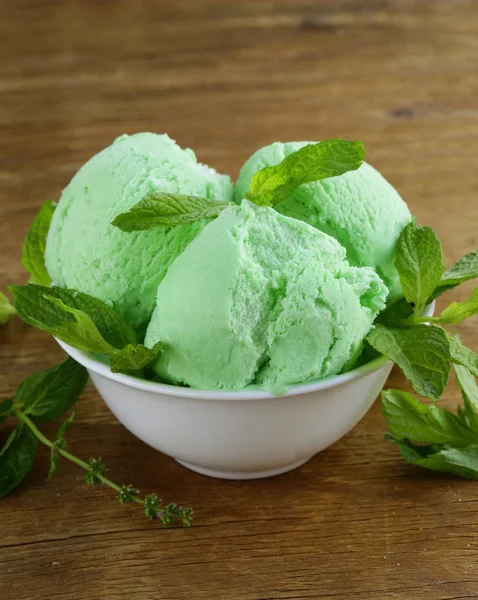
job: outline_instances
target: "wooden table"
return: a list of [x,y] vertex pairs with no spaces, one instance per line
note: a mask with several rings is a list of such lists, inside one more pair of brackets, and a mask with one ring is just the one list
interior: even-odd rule
[[[277,139],[322,139],[340,136],[365,140],[368,158],[399,190],[420,222],[434,226],[442,241],[448,265],[478,245],[477,159],[478,155],[478,3],[473,0],[240,0],[115,1],[0,0],[0,287],[27,280],[20,264],[21,241],[44,198],[57,198],[80,164],[123,132],[166,131],[182,145],[193,147],[201,160],[234,176],[252,150]],[[140,488],[195,507],[194,528],[167,530],[147,521],[135,507],[116,503],[107,489],[85,487],[75,466],[63,463],[57,476],[46,484],[47,452],[42,449],[30,476],[10,497],[0,502],[0,597],[4,600],[151,599],[158,600],[272,600],[359,599],[442,600],[478,598],[478,483],[421,471],[406,465],[383,439],[384,424],[378,403],[348,436],[298,470],[276,478],[249,482],[218,481],[189,472],[132,437],[111,415],[90,385],[69,438],[72,451],[83,457],[103,455],[114,480],[132,481]],[[52,339],[15,320],[0,331],[0,399],[13,394],[16,385],[31,372],[57,363],[63,354]],[[465,342],[478,349],[476,319],[459,327]],[[452,406],[460,397],[454,384],[447,391],[443,402]],[[450,296],[461,300],[470,292],[471,284]],[[405,382],[396,372],[388,383],[396,388]],[[54,425],[44,427],[53,436]]]

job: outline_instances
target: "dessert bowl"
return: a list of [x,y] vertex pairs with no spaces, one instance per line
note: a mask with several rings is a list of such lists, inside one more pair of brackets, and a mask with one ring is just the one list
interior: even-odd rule
[[[342,374],[317,381],[292,386],[280,397],[259,389],[247,389],[236,391],[202,390],[148,381],[122,374],[112,373],[108,366],[93,356],[57,340],[65,352],[87,369],[99,393],[111,411],[126,428],[145,443],[170,456],[184,466],[199,473],[218,478],[243,480],[268,477],[289,471],[305,463],[317,453],[339,440],[359,422],[371,406],[384,385],[392,367],[392,362],[382,355],[364,365]],[[434,307],[434,302],[423,311],[426,316],[432,316]]]

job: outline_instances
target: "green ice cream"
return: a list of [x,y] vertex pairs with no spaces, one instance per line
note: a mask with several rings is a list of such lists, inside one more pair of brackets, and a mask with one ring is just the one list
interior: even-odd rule
[[169,266],[205,225],[206,221],[169,228],[160,228],[141,232],[125,233],[110,224],[117,215],[128,210],[150,191],[163,191],[204,196],[210,199],[227,200],[232,199],[232,185],[229,177],[217,174],[213,169],[198,163],[192,149],[182,149],[166,135],[143,133],[120,137],[110,146],[89,160],[77,173],[64,191],[53,217],[47,241],[46,254],[46,266],[54,284],[87,293],[113,305],[136,329],[145,327],[153,311],[157,289]]
[[228,208],[214,221],[208,224],[173,263],[158,288],[157,305],[148,328],[145,343],[150,347],[160,339],[166,347],[154,369],[167,381],[204,389],[238,389],[253,383],[272,389],[336,374],[352,365],[361,351],[362,342],[378,312],[384,307],[387,289],[373,269],[351,267],[345,259],[346,251],[336,240],[300,221],[283,216],[269,208],[260,208],[244,200],[241,206]]
[[[287,198],[274,207],[283,214],[304,221],[337,239],[346,248],[348,261],[355,266],[369,266],[376,270],[389,289],[391,297],[400,294],[400,285],[398,275],[394,265],[396,243],[401,232],[411,219],[411,215],[405,203],[394,188],[385,180],[381,174],[368,164],[364,163],[358,170],[348,172],[341,176],[301,185]],[[243,165],[235,189],[235,201],[240,203],[248,189],[251,178],[259,169],[278,164],[287,156],[311,142],[297,142],[283,143],[277,142],[256,151]]]

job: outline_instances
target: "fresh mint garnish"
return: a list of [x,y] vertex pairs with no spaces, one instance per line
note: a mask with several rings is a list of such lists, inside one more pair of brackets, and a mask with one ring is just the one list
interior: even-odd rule
[[215,218],[226,208],[234,205],[234,203],[218,201],[196,196],[175,194],[163,192],[151,192],[128,211],[120,214],[111,223],[124,232],[141,231],[161,227],[169,227],[194,222],[202,219]]
[[478,479],[478,388],[474,378],[465,367],[455,366],[457,382],[462,390],[464,407],[459,406],[456,415],[449,410],[432,405],[424,405],[409,394],[395,390],[389,390],[382,393],[382,409],[391,433],[384,436],[387,440],[396,444],[402,456],[406,461],[423,468],[444,472],[471,479]]
[[403,293],[407,301],[415,305],[415,310],[419,315],[438,285],[444,270],[444,263],[441,245],[433,229],[429,227],[418,227],[413,220],[405,227],[400,236],[397,245],[397,253],[395,263],[399,275]]
[[151,348],[148,348],[140,344],[134,345],[130,344],[118,351],[110,354],[110,368],[113,373],[120,373],[133,374],[139,372],[146,367],[159,356],[163,348],[163,345],[160,341]]
[[24,286],[9,286],[14,301],[14,305],[20,317],[27,323],[45,331],[76,347],[87,351],[98,352],[106,352],[121,348],[130,343],[136,343],[136,336],[132,327],[113,309],[106,304],[89,295],[74,291],[57,287],[48,288],[32,284],[28,284]]
[[[429,317],[421,314],[428,300],[435,297],[447,274],[443,275],[443,255],[440,243],[433,230],[428,227],[417,227],[414,220],[402,232],[398,241],[395,265],[400,276],[404,297],[397,299],[379,315],[372,330],[366,338],[369,344],[398,365],[412,384],[416,392],[424,396],[438,401],[447,383],[452,362],[464,365],[478,376],[478,355],[452,338],[440,326],[451,325],[478,313],[478,290],[467,300],[461,303],[453,302],[438,317]],[[456,281],[455,277],[459,273],[469,279],[474,275],[474,253],[470,253],[446,273],[454,275],[449,281]],[[434,323],[426,327],[425,323]]]
[[[278,165],[262,169],[252,177],[249,192],[245,195],[248,200],[261,206],[274,206],[289,195],[298,185],[340,175],[359,168],[363,162],[364,150],[362,142],[336,139],[308,145],[289,155]],[[196,196],[176,194],[158,191],[149,193],[138,203],[129,210],[116,216],[111,224],[126,232],[141,231],[159,227],[169,227],[192,222],[202,219],[215,218],[225,209],[235,203],[218,201]]]
[[58,309],[58,314],[68,314],[73,316],[73,321],[63,321],[60,327],[49,332],[63,341],[73,346],[86,351],[96,353],[111,353],[116,349],[103,338],[92,319],[83,311],[72,307],[64,303],[61,299],[45,294],[43,297]]
[[430,299],[430,301],[445,292],[471,279],[478,278],[478,250],[474,250],[474,251],[464,256],[452,267],[447,271],[442,276],[439,284]]
[[111,371],[129,374],[141,374],[142,369],[158,357],[163,345],[159,343],[150,349],[137,343],[135,331],[117,312],[106,304],[89,295],[71,290],[55,287],[48,288],[32,284],[21,286],[10,286],[15,306],[20,317],[27,323],[51,334],[73,347],[89,352],[107,354],[110,359]]
[[[408,393],[395,390],[389,390],[382,393],[382,409],[391,433],[384,436],[387,440],[396,444],[402,456],[406,461],[423,468],[454,474],[465,478],[478,479],[478,413],[464,391],[465,408],[459,407],[456,415],[447,409],[421,403]],[[473,389],[477,387],[471,375],[467,372],[465,388],[469,389],[471,376]],[[456,372],[458,381],[462,386],[465,370],[461,370]]]
[[366,339],[375,349],[398,365],[419,394],[437,400],[441,395],[448,381],[450,370],[450,349],[447,335],[440,327],[420,325],[408,328],[396,328],[377,324],[368,335]]
[[10,303],[6,295],[0,292],[0,325],[5,325],[9,320],[16,312],[14,308]]
[[[376,325],[367,338],[370,344],[399,365],[418,393],[434,400],[439,399],[448,380],[450,364],[454,362],[458,383],[463,393],[464,406],[458,408],[456,414],[444,408],[423,404],[410,394],[395,390],[382,391],[382,410],[390,430],[385,439],[396,444],[402,457],[407,461],[422,468],[450,473],[467,478],[478,479],[478,390],[473,375],[478,376],[478,355],[462,344],[460,340],[447,334],[440,326],[458,323],[478,312],[478,290],[473,291],[472,297],[463,302],[453,302],[437,317],[427,317],[420,314],[426,302],[466,280],[478,276],[478,272],[475,268],[476,253],[468,254],[443,276],[443,258],[440,244],[431,228],[418,228],[413,221],[405,228],[398,242],[396,264],[405,297],[386,309],[379,317]],[[426,322],[435,323],[427,327]]]
[[7,400],[0,402],[0,416],[3,421],[9,416],[16,419],[16,427],[8,437],[0,451],[0,498],[6,496],[20,484],[31,469],[39,441],[50,449],[50,467],[48,478],[52,477],[57,471],[61,459],[65,459],[75,464],[86,472],[84,481],[89,484],[103,484],[112,489],[120,502],[133,502],[140,505],[148,518],[158,519],[165,527],[177,523],[190,526],[192,522],[192,510],[173,503],[166,505],[154,494],[147,494],[142,497],[137,489],[130,485],[116,484],[107,477],[107,470],[101,458],[90,458],[85,462],[68,451],[65,436],[75,417],[76,410],[72,411],[68,418],[60,425],[54,441],[47,438],[38,427],[38,422],[53,419],[63,415],[76,404],[85,386],[87,374],[84,368],[69,358],[59,365],[32,375],[18,387],[15,401]]
[[56,204],[51,201],[46,201],[34,219],[28,233],[24,240],[22,254],[22,263],[25,268],[30,274],[36,283],[46,286],[51,285],[51,279],[45,266],[45,256],[46,240]]
[[341,175],[349,171],[357,170],[362,164],[364,156],[364,149],[362,141],[348,141],[340,139],[335,139],[308,145],[289,155],[278,165],[267,167],[255,173],[251,180],[249,190],[245,196],[249,201],[262,206],[274,206],[289,196],[299,185]]

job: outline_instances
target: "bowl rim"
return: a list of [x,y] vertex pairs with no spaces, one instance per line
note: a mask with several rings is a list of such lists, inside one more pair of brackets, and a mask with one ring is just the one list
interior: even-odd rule
[[[361,366],[344,373],[319,380],[290,386],[284,394],[276,395],[268,391],[257,389],[230,391],[206,390],[177,386],[170,384],[148,381],[125,374],[112,373],[108,366],[96,358],[91,354],[73,347],[55,337],[57,342],[67,354],[90,371],[130,388],[175,397],[225,401],[239,401],[273,399],[296,396],[324,390],[330,389],[361,378],[390,365],[391,361],[384,356],[380,356]],[[426,317],[433,315],[435,305],[434,301],[425,307],[423,313]]]
[[55,338],[58,343],[68,355],[92,372],[128,387],[154,393],[177,397],[227,401],[238,400],[257,400],[262,399],[295,396],[328,389],[363,377],[386,366],[391,362],[384,356],[380,356],[361,366],[345,373],[325,378],[318,381],[293,385],[283,394],[279,396],[263,390],[256,389],[231,391],[211,390],[203,390],[144,380],[133,376],[117,373],[112,373],[107,365],[95,358],[87,352],[74,348],[60,340]]

